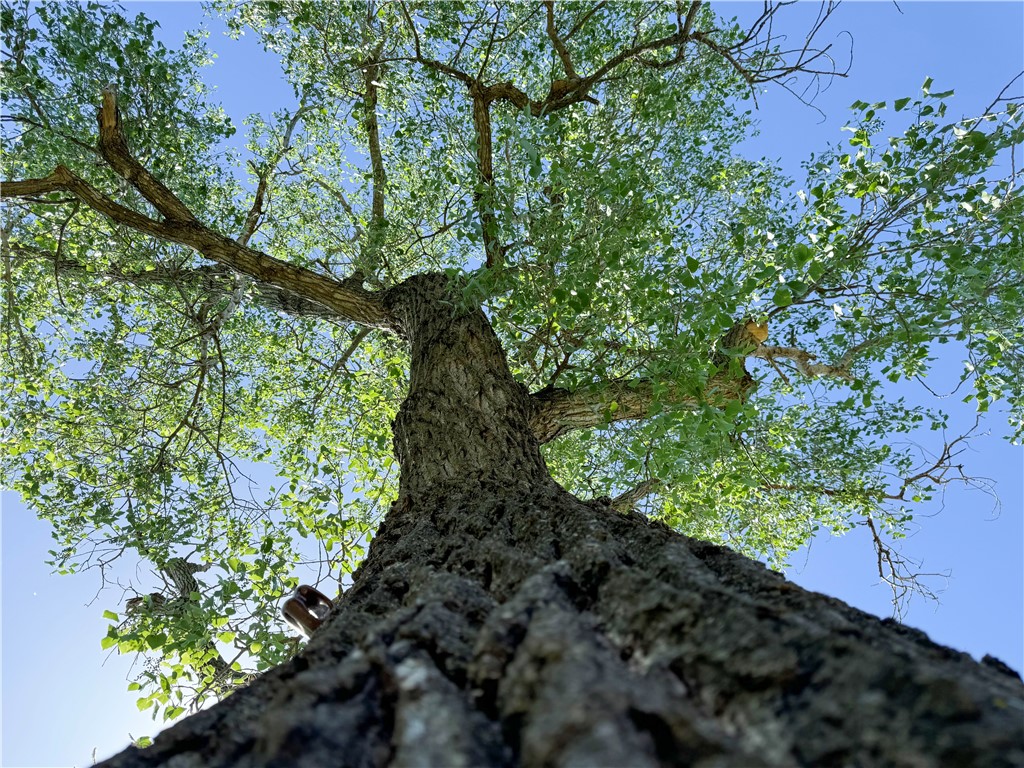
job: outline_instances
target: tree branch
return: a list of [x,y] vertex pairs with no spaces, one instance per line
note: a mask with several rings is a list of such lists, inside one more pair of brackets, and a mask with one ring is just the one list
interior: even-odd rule
[[749,376],[738,378],[722,371],[709,380],[703,392],[693,393],[670,385],[664,389],[647,379],[618,380],[574,391],[558,388],[543,389],[532,395],[531,428],[538,441],[543,444],[571,431],[599,426],[614,422],[647,418],[657,401],[685,408],[696,409],[705,404],[720,408],[733,400],[743,400],[756,384]]
[[195,222],[196,218],[182,202],[161,182],[153,176],[131,155],[120,128],[120,117],[117,107],[116,92],[109,86],[102,93],[102,105],[98,114],[100,154],[114,171],[133,186],[169,221]]
[[602,0],[581,15],[573,25],[570,31],[565,35],[565,39],[570,39],[577,34],[591,17],[608,4],[608,3]]
[[872,517],[869,513],[862,522],[870,531],[876,556],[876,568],[880,580],[889,586],[892,592],[890,601],[895,617],[902,618],[908,595],[915,592],[926,598],[937,601],[939,597],[922,581],[929,577],[949,578],[949,573],[925,573],[915,570],[920,565],[904,557],[882,538]]
[[627,512],[635,506],[642,499],[661,488],[662,482],[656,478],[650,478],[643,481],[633,488],[612,499],[610,503],[613,508],[621,512]]
[[834,365],[812,362],[817,358],[814,354],[795,347],[762,345],[748,352],[749,356],[764,359],[771,363],[778,358],[792,360],[800,372],[809,378],[822,377],[840,378],[849,381],[855,380],[848,370],[851,360],[845,356],[839,365]]
[[405,21],[413,37],[415,54],[414,61],[458,80],[468,86],[472,86],[474,82],[473,78],[467,74],[451,66],[435,60],[427,58],[422,55],[419,36],[405,2],[399,3]]
[[[702,2],[691,2],[683,19],[680,5],[677,14],[677,32],[664,37],[635,43],[612,56],[589,75],[581,76],[576,73],[566,47],[555,26],[553,1],[545,0],[548,37],[566,72],[566,78],[553,80],[545,98],[538,100],[529,98],[525,91],[510,81],[481,86],[480,77],[475,78],[451,65],[429,58],[423,54],[419,37],[405,4],[400,4],[404,19],[413,36],[415,55],[401,60],[411,60],[465,84],[471,90],[479,88],[488,104],[497,101],[507,101],[519,109],[529,108],[534,117],[550,113],[583,101],[594,101],[589,92],[623,64],[633,61],[643,67],[665,69],[680,64],[685,58],[685,45],[691,42],[703,45],[724,58],[750,85],[782,80],[800,72],[816,75],[846,76],[833,66],[822,69],[811,66],[820,58],[828,56],[829,45],[821,49],[810,48],[812,41],[836,6],[828,2],[799,50],[771,53],[771,45],[775,39],[771,31],[771,23],[778,10],[789,3],[766,3],[763,12],[739,41],[729,46],[723,45],[713,38],[714,29],[694,30],[693,26]],[[675,55],[663,62],[647,56],[672,47],[677,49]],[[589,17],[588,12],[566,37],[571,37]],[[786,54],[796,54],[794,64],[785,64]],[[766,30],[767,37],[762,39],[761,33]]]
[[101,193],[63,166],[59,166],[46,178],[0,183],[0,198],[32,198],[58,191],[70,192],[94,210],[116,222],[156,238],[190,247],[208,259],[261,282],[319,304],[342,318],[367,326],[395,330],[397,322],[384,307],[378,297],[350,281],[338,281],[249,248],[202,225],[166,187],[152,176],[129,154],[120,133],[120,121],[113,92],[108,90],[103,93],[103,106],[99,112],[101,153],[116,171],[131,183],[167,218],[163,221],[157,221],[117,203]]
[[[906,501],[906,491],[922,481],[930,481],[939,486],[947,485],[954,481],[961,481],[968,484],[972,484],[972,480],[963,474],[963,464],[953,464],[954,458],[964,451],[965,447],[957,447],[962,443],[966,445],[978,423],[977,419],[975,425],[967,432],[948,442],[945,442],[941,451],[934,461],[910,476],[903,478],[898,492],[894,494],[886,494],[885,498],[893,500]],[[950,477],[946,476],[954,470],[959,476]]]
[[0,182],[0,199],[21,198],[40,203],[65,204],[67,200],[49,201],[40,199],[40,196],[58,192],[69,192],[94,210],[117,222],[143,233],[162,239],[171,239],[176,228],[155,220],[117,203],[93,187],[62,165],[58,165],[49,175],[43,178]]
[[288,123],[280,148],[267,163],[262,171],[257,173],[258,182],[252,205],[248,214],[242,231],[236,239],[239,244],[246,246],[258,227],[264,210],[264,201],[269,188],[269,178],[272,174],[275,167],[291,149],[291,137],[299,121],[309,108],[303,105],[297,110]]
[[554,0],[545,0],[544,4],[546,7],[546,31],[549,38],[560,59],[567,78],[571,80],[578,78],[572,64],[568,51],[563,40],[559,37],[555,23],[554,16]]
[[479,174],[478,187],[474,194],[474,200],[481,223],[487,267],[491,268],[500,265],[502,258],[502,251],[497,232],[497,220],[493,212],[493,166],[491,126],[488,103],[483,92],[475,88],[471,89],[472,97],[472,108],[474,128],[477,135],[477,154]]
[[377,115],[379,65],[377,59],[380,53],[380,46],[365,64],[364,70],[364,80],[366,91],[364,126],[367,133],[373,178],[371,220],[375,225],[384,221],[384,199],[386,179],[382,156]]
[[[54,253],[13,243],[9,246],[11,253],[24,257],[45,259],[52,262],[54,273],[59,276],[64,274],[77,275],[90,279],[105,278],[115,282],[127,283],[142,288],[153,286],[187,286],[206,294],[209,299],[216,301],[222,298],[230,298],[237,290],[237,273],[230,269],[219,265],[204,265],[190,269],[180,269],[159,265],[154,268],[138,271],[120,269],[116,264],[102,270],[88,270],[84,263],[60,257]],[[334,320],[345,319],[320,304],[309,300],[286,289],[260,282],[252,282],[246,288],[246,295],[267,310],[286,313],[295,316]]]

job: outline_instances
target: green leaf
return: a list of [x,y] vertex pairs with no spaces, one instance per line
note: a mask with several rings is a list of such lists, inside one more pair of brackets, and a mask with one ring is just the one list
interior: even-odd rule
[[773,303],[778,307],[787,307],[793,303],[793,296],[789,286],[784,285],[775,290],[773,297]]
[[794,261],[798,267],[803,267],[813,258],[814,254],[813,250],[805,244],[799,243],[793,247],[792,253]]

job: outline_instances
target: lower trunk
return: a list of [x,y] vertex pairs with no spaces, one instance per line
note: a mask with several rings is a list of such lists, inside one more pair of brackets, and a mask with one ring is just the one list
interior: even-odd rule
[[211,709],[195,715],[159,736],[150,749],[128,749],[106,765],[234,766],[521,765],[645,766],[664,765],[1021,765],[1024,761],[1024,687],[1016,677],[928,641],[922,633],[861,613],[832,599],[802,590],[753,561],[598,504],[581,502],[547,483],[526,494],[483,485],[416,504],[395,505],[355,583],[302,654]]
[[578,501],[549,479],[530,429],[525,394],[512,379],[484,315],[437,301],[444,284],[433,278],[411,282],[393,296],[393,312],[403,317],[412,345],[411,393],[396,422],[396,453],[402,463],[402,490],[371,546],[370,553],[332,615],[301,654],[215,706],[170,728],[145,750],[130,748],[104,765],[253,766],[516,766],[987,765],[1024,765],[1024,685],[1010,672],[932,643],[920,632],[866,615],[832,599],[802,590],[756,562],[598,503]]

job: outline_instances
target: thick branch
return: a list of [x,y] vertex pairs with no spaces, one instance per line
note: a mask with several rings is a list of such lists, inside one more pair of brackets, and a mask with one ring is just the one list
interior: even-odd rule
[[34,199],[41,195],[59,191],[70,192],[95,210],[116,222],[160,239],[188,246],[215,262],[254,279],[321,305],[341,317],[366,326],[395,329],[394,322],[377,297],[352,282],[342,282],[274,258],[264,253],[251,249],[200,224],[174,195],[129,155],[120,134],[120,123],[113,94],[106,90],[100,115],[101,151],[117,172],[132,183],[168,220],[157,221],[114,202],[61,165],[45,178],[0,184],[0,197]]
[[102,105],[98,115],[99,131],[99,147],[100,153],[114,171],[130,183],[169,221],[196,221],[195,217],[188,209],[170,190],[151,174],[131,155],[120,128],[120,116],[117,108],[116,93],[109,88],[102,92]]
[[160,239],[188,246],[213,261],[277,289],[279,297],[290,294],[304,302],[314,302],[338,317],[371,327],[394,329],[394,323],[375,295],[354,285],[323,276],[246,247],[195,222],[158,222],[112,201],[62,166],[58,166],[47,178],[3,183],[0,188],[2,198],[34,198],[41,194],[62,191],[70,192],[98,212],[107,216],[115,222]]
[[701,0],[696,0],[691,2],[684,22],[681,31],[682,34],[689,35],[692,28],[693,22],[702,4]]
[[366,91],[364,124],[368,139],[373,178],[372,199],[372,222],[378,224],[384,220],[384,199],[386,179],[382,156],[377,113],[378,93],[378,79],[380,75],[380,67],[377,61],[380,51],[379,47],[373,57],[368,61],[364,70],[364,78]]
[[497,221],[493,212],[493,167],[491,126],[488,103],[482,92],[473,90],[473,120],[476,133],[479,176],[477,189],[474,195],[474,199],[480,219],[485,249],[487,267],[495,267],[501,262],[501,247],[497,237]]
[[554,15],[554,0],[545,0],[546,12],[546,31],[553,46],[558,54],[564,69],[567,78],[571,80],[576,78],[577,76],[572,64],[569,54],[564,42],[559,36],[555,22]]
[[621,512],[627,512],[631,509],[640,501],[661,488],[662,482],[656,478],[650,478],[643,481],[633,488],[612,499],[610,503],[613,508]]
[[599,386],[572,391],[559,388],[542,390],[532,395],[533,412],[531,416],[531,428],[538,441],[543,444],[573,430],[589,428],[620,421],[648,418],[657,402],[694,409],[706,404],[719,408],[734,400],[742,400],[755,385],[750,377],[738,378],[723,372],[713,376],[702,393],[686,391],[676,385],[656,383],[646,379],[612,381]]
[[[63,275],[75,276],[91,280],[103,278],[144,288],[152,286],[188,286],[203,293],[211,300],[230,297],[237,287],[236,283],[237,273],[229,268],[217,265],[204,265],[190,269],[175,269],[160,265],[140,271],[119,268],[116,264],[101,270],[88,270],[85,264],[71,259],[60,258],[54,253],[18,244],[11,244],[11,252],[25,258],[43,259],[52,262],[54,273],[59,277]],[[247,295],[265,309],[301,317],[314,317],[329,320],[345,319],[320,304],[309,300],[286,289],[260,282],[253,282],[247,288]]]
[[[93,187],[62,165],[58,165],[51,174],[43,178],[0,182],[0,199],[21,198],[36,202],[50,202],[41,200],[39,196],[60,192],[69,192],[94,210],[117,222],[143,233],[162,239],[170,239],[175,230],[173,226],[155,220],[117,203]],[[68,201],[61,200],[56,202],[63,203]]]
[[393,321],[376,296],[349,281],[340,281],[276,259],[261,252],[239,246],[236,242],[195,224],[190,228],[189,236],[176,240],[192,247],[211,260],[266,283],[322,305],[344,318],[366,326],[394,329]]

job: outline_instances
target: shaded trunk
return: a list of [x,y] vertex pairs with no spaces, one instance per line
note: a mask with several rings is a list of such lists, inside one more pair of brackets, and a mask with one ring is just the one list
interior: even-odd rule
[[529,424],[527,393],[510,376],[500,346],[481,311],[457,309],[438,276],[411,279],[388,295],[389,307],[401,320],[412,348],[410,393],[395,423],[395,451],[402,465],[401,491],[337,610],[301,654],[214,707],[163,732],[147,750],[127,749],[105,765],[455,766],[856,765],[1019,765],[1024,763],[1024,686],[1013,674],[933,643],[919,633],[793,586],[760,564],[597,502],[581,503],[550,480]]

